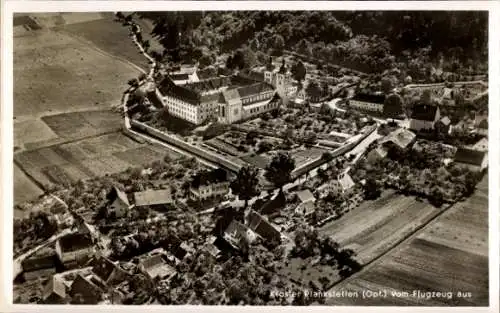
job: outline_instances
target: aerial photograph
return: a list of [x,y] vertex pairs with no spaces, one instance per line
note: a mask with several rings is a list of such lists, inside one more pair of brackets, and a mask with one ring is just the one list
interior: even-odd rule
[[14,174],[13,241],[13,304],[360,306],[489,306],[488,216],[488,11],[256,11],[175,11],[15,13],[13,19],[13,170]]

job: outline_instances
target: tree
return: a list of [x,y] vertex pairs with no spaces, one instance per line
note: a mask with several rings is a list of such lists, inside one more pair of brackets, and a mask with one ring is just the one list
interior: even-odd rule
[[211,55],[207,54],[203,54],[198,60],[200,68],[204,68],[212,64],[213,63],[213,59]]
[[284,36],[282,36],[278,34],[273,37],[273,41],[274,45],[273,46],[273,55],[275,56],[279,56],[283,55],[283,51],[285,44],[283,37]]
[[310,81],[305,90],[308,97],[309,97],[313,99],[318,99],[320,96],[321,98],[322,91],[317,82],[315,81]]
[[238,173],[234,181],[232,181],[230,187],[233,193],[237,195],[239,199],[245,200],[244,209],[247,209],[248,202],[250,199],[258,195],[260,191],[259,188],[258,169],[251,167],[243,167]]
[[266,171],[265,175],[266,179],[273,183],[275,187],[280,189],[280,192],[282,192],[282,188],[285,184],[289,183],[292,179],[291,173],[295,168],[295,162],[293,158],[288,154],[283,153],[279,153],[273,157],[271,161],[266,168]]
[[365,199],[369,200],[373,200],[377,198],[381,195],[381,186],[379,182],[375,179],[370,177],[366,179],[366,182],[364,186],[364,195]]
[[304,65],[301,61],[299,61],[292,66],[291,71],[294,79],[298,81],[299,83],[305,78],[306,74],[306,69]]
[[403,101],[401,97],[399,95],[395,94],[391,94],[385,99],[383,109],[384,116],[391,118],[395,118],[399,117],[404,114]]

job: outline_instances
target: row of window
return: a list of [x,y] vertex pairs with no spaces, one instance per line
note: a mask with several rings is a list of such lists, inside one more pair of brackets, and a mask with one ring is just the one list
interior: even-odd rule
[[272,93],[264,93],[266,94],[261,94],[249,97],[242,99],[242,103],[244,104],[251,103],[258,101],[263,100],[270,98],[271,94]]
[[267,103],[267,104],[250,109],[249,112],[251,114],[255,114],[269,110],[275,107],[276,106],[272,103]]

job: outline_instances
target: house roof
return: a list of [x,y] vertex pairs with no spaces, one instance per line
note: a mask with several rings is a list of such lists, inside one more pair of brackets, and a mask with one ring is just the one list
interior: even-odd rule
[[70,252],[79,250],[87,248],[93,246],[92,238],[91,238],[89,234],[85,234],[76,233],[72,234],[69,234],[59,239],[58,240],[61,247],[62,252]]
[[121,200],[120,201],[128,206],[129,206],[129,202],[126,194],[118,188],[115,185],[108,194],[107,196],[108,200],[113,201],[114,201],[117,199]]
[[56,258],[56,254],[54,250],[50,248],[51,252],[43,255],[34,255],[24,260],[23,259],[22,265],[23,271],[27,272],[42,269],[55,267]]
[[310,190],[306,189],[304,190],[298,191],[296,194],[300,201],[303,203],[310,201],[314,201],[316,200],[314,196],[311,192]]
[[42,298],[44,300],[46,300],[53,294],[63,299],[66,297],[66,287],[63,280],[60,276],[57,275],[53,275],[49,280],[43,291]]
[[269,221],[256,212],[251,210],[247,217],[247,221],[248,227],[261,237],[267,240],[275,240],[279,241],[281,238],[281,233],[275,228],[271,225]]
[[406,148],[415,140],[416,136],[414,133],[408,130],[402,128],[398,128],[398,129],[392,132],[382,139],[381,142],[383,144],[387,142],[391,142],[398,146],[399,148],[404,149]]
[[85,277],[80,274],[78,274],[76,278],[72,283],[70,291],[70,295],[74,297],[77,294],[81,294],[86,304],[87,303],[97,303],[101,297],[103,290],[95,284]]
[[92,273],[93,272],[100,278],[104,281],[107,281],[113,272],[114,270],[118,268],[118,266],[106,257],[102,257],[97,260],[96,259],[96,263],[92,269]]
[[240,87],[237,90],[240,98],[243,98],[249,96],[260,94],[260,93],[274,90],[272,86],[270,84],[263,82],[260,82]]
[[374,103],[383,104],[385,100],[385,95],[372,94],[364,93],[358,93],[354,95],[354,96],[351,100],[366,102]]
[[445,117],[441,118],[440,121],[442,123],[446,126],[450,125],[451,121],[446,115]]
[[412,119],[426,121],[434,121],[434,120],[436,116],[438,107],[436,106],[423,104],[419,104],[415,106],[414,105],[413,111],[411,117]]
[[474,150],[481,151],[488,151],[488,140],[487,138],[483,138],[480,140],[472,146],[473,151]]
[[486,154],[484,151],[478,151],[467,148],[461,147],[457,149],[457,150],[454,158],[455,162],[474,165],[480,166],[485,158]]
[[488,120],[489,119],[486,118],[482,119],[478,124],[477,122],[477,127],[480,128],[484,129],[488,129]]
[[175,269],[166,263],[161,254],[151,256],[147,257],[140,261],[139,265],[143,267],[144,271],[145,271],[152,277],[162,276],[163,277],[170,276],[176,272]]
[[188,80],[190,74],[184,73],[175,73],[177,74],[172,74],[171,73],[170,78],[175,81],[184,80]]
[[259,210],[261,214],[267,215],[272,214],[278,212],[285,207],[286,203],[286,198],[283,192],[277,192],[279,193],[275,195],[261,206]]
[[211,184],[216,183],[226,182],[228,180],[226,171],[222,169],[213,169],[215,170],[208,171],[204,171],[199,173],[194,176],[191,183],[191,187],[196,188],[202,186]]
[[170,188],[166,189],[156,190],[148,190],[134,193],[135,205],[138,206],[161,205],[165,204],[169,204],[173,202],[171,195]]
[[246,226],[236,220],[232,220],[224,232],[223,238],[232,246],[238,249],[240,248],[243,241],[249,242],[253,239],[249,236],[251,234],[252,230]]
[[355,184],[353,180],[349,174],[347,173],[343,173],[338,177],[338,181],[341,187],[344,191],[347,190],[348,190],[354,186]]

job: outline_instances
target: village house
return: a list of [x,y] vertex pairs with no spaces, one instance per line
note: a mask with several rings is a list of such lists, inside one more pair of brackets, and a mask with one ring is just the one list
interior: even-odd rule
[[173,204],[170,187],[165,189],[157,190],[148,190],[140,192],[134,192],[134,199],[135,205],[133,206],[137,209],[141,209],[145,207],[149,207],[156,208],[169,206]]
[[75,267],[79,265],[84,264],[88,261],[94,256],[95,252],[94,243],[90,235],[86,234],[74,233],[75,234],[70,234],[60,238],[56,242],[56,252],[61,262],[66,268],[70,268]]
[[195,175],[191,181],[190,190],[192,198],[198,200],[202,200],[213,197],[222,196],[226,195],[229,191],[229,181],[226,172],[222,169],[215,169],[210,171],[204,171]]
[[160,280],[169,279],[175,275],[177,270],[168,264],[161,254],[155,254],[157,255],[152,255],[144,257],[143,259],[139,261],[138,268],[141,272],[145,274],[149,279],[153,280],[158,279]]
[[338,193],[343,193],[341,194],[349,193],[355,185],[355,184],[352,178],[347,172],[342,172],[344,173],[339,174],[336,180],[335,179],[332,183],[333,190]]
[[382,138],[379,142],[380,145],[386,149],[395,148],[402,150],[405,150],[411,147],[415,143],[416,139],[416,135],[412,132],[403,128],[399,128],[386,136]]
[[96,278],[91,275],[84,276],[79,273],[73,282],[69,291],[69,295],[72,297],[72,302],[80,304],[97,304],[101,301],[104,292],[102,288]]
[[468,168],[469,170],[477,172],[481,172],[488,167],[488,157],[487,152],[483,151],[477,151],[469,148],[461,147],[457,149],[454,158],[454,163],[459,166]]
[[352,98],[347,101],[349,107],[365,111],[376,112],[382,113],[384,109],[385,95],[379,94],[356,93]]
[[56,271],[56,263],[57,257],[56,253],[53,248],[49,247],[45,247],[38,251],[33,255],[23,261],[21,264],[23,271],[23,278],[27,281],[52,276]]
[[281,233],[265,218],[263,216],[252,210],[251,209],[246,217],[246,223],[251,230],[266,242],[271,243],[271,242],[280,243],[281,241]]
[[[355,184],[351,176],[346,172],[344,172],[337,176],[337,178],[324,184],[317,188],[317,191],[319,198],[323,198],[327,197],[330,193],[337,194],[345,194],[350,192],[354,188]],[[381,149],[383,151],[387,151],[382,149]],[[378,156],[381,157],[383,156]]]
[[95,275],[97,277],[107,286],[111,286],[115,284],[119,283],[126,279],[128,275],[117,263],[112,261],[106,257],[98,257],[94,262],[92,269],[92,271]]
[[66,286],[63,279],[58,275],[54,275],[50,277],[42,293],[42,302],[46,304],[65,304],[68,300]]
[[435,124],[435,129],[439,132],[437,133],[445,134],[449,134],[451,129],[451,120],[446,116],[438,120]]
[[225,230],[222,237],[231,247],[237,250],[243,250],[246,245],[251,243],[256,240],[257,237],[254,231],[253,231],[248,227],[241,223],[235,220],[232,220],[228,227]]
[[284,193],[282,192],[275,193],[277,194],[272,195],[270,199],[266,201],[264,200],[261,201],[262,203],[260,207],[257,204],[255,205],[256,209],[260,214],[272,217],[280,215],[281,211],[285,208],[287,201]]
[[470,149],[477,151],[484,152],[488,152],[488,140],[487,138],[483,138],[473,145],[471,145]]
[[116,218],[120,218],[126,216],[128,213],[130,206],[127,196],[125,193],[116,187],[113,187],[107,196],[108,204],[106,208],[106,213],[107,217]]
[[307,216],[311,215],[315,210],[315,203],[316,199],[310,190],[306,189],[304,190],[298,191],[296,194],[297,199],[299,202],[295,210],[295,213],[300,215]]
[[488,136],[488,119],[487,115],[476,115],[474,122],[474,132],[483,136]]
[[414,105],[410,121],[410,129],[415,131],[428,130],[433,130],[436,122],[440,119],[440,111],[438,106],[422,104]]
[[371,163],[373,163],[377,161],[386,157],[388,153],[387,149],[383,147],[377,146],[377,147],[369,151],[367,155],[366,156],[367,161]]

